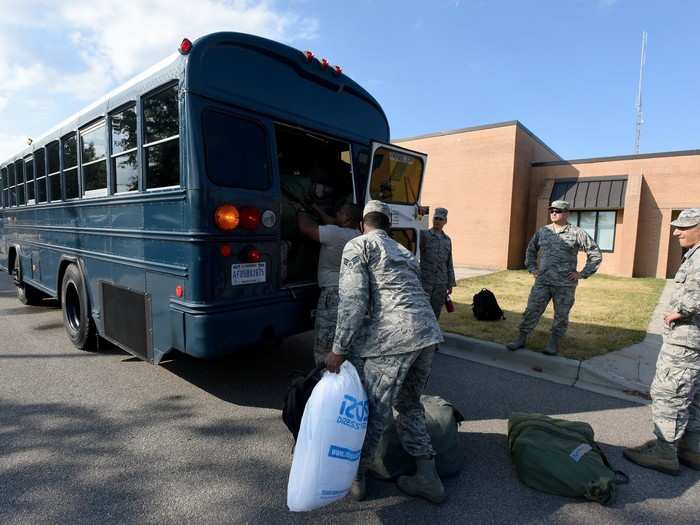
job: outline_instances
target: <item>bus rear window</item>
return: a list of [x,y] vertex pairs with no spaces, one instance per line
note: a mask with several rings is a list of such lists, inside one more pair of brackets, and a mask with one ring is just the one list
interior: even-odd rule
[[217,111],[207,110],[203,115],[206,167],[209,179],[217,185],[252,190],[267,190],[271,184],[265,128],[253,121]]
[[395,204],[416,204],[418,197],[423,171],[423,162],[421,158],[396,152],[380,146],[374,155],[370,184],[370,194],[372,198]]

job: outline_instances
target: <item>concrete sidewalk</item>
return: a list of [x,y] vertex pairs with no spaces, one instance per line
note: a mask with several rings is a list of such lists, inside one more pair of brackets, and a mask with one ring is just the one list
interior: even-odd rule
[[614,352],[583,361],[556,356],[547,356],[541,353],[524,349],[513,352],[507,350],[503,345],[450,333],[445,333],[445,343],[439,348],[442,353],[456,357],[571,386],[639,403],[648,403],[649,387],[654,376],[656,360],[662,343],[663,323],[662,314],[668,310],[674,281],[668,280],[651,319],[645,339],[639,343]]

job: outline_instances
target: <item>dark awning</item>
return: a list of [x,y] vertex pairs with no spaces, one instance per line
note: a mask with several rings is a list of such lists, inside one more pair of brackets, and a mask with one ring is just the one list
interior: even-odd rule
[[566,200],[572,209],[585,210],[623,209],[627,182],[627,176],[617,176],[615,177],[585,178],[562,180],[556,181],[552,190],[550,202],[556,200]]

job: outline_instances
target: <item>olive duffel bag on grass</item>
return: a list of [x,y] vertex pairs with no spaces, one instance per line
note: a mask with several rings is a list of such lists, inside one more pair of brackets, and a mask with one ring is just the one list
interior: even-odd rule
[[625,473],[613,469],[602,451],[595,441],[592,427],[586,423],[556,419],[540,414],[514,413],[508,421],[508,438],[511,460],[515,464],[518,476],[521,481],[532,488],[552,494],[571,497],[579,497],[605,504],[611,503],[615,498],[618,485],[628,483],[629,479]]

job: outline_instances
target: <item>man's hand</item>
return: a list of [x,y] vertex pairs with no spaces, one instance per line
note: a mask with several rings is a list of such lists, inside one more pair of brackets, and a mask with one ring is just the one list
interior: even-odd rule
[[567,277],[568,277],[568,279],[575,282],[581,279],[581,275],[579,272],[573,271],[575,272],[570,272]]
[[342,364],[345,360],[344,356],[336,354],[331,351],[326,355],[325,361],[326,369],[330,372],[335,373],[339,373],[340,368]]
[[532,276],[536,278],[539,274],[539,272],[538,270],[534,270],[529,272]]
[[452,289],[453,291],[452,287],[448,287],[447,290],[447,294],[450,295],[452,294]]
[[668,327],[672,327],[673,323],[678,320],[682,318],[681,314],[677,312],[666,312],[663,317],[665,325]]

